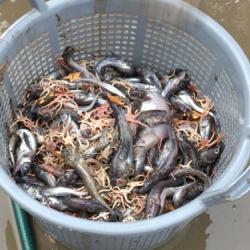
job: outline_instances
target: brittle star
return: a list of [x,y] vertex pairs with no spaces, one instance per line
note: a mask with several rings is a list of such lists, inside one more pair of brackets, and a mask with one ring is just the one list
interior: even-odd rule
[[134,123],[142,126],[148,128],[149,126],[143,123],[138,120],[135,119],[138,117],[138,116],[140,112],[134,113],[133,115],[132,111],[132,107],[130,106],[126,106],[128,105],[124,106],[127,110],[126,114],[125,115],[127,122],[132,123]]

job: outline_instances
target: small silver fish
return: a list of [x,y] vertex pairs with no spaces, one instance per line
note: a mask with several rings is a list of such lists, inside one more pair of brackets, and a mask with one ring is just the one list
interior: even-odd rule
[[194,110],[198,112],[199,113],[203,113],[204,111],[204,109],[197,105],[191,96],[189,95],[187,91],[180,91],[178,95],[179,98],[190,107]]
[[87,195],[87,193],[85,192],[79,192],[69,188],[63,187],[51,187],[47,188],[44,188],[42,191],[42,195],[45,197],[56,197],[71,196],[82,197]]

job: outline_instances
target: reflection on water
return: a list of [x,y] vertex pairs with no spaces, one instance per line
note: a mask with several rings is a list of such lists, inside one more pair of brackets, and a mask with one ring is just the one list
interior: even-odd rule
[[[159,250],[212,250],[216,249],[225,250],[243,250],[250,249],[250,239],[249,235],[250,229],[250,194],[235,202],[216,206],[209,209],[207,213],[202,215],[193,221],[191,225],[169,242],[167,246],[159,248]],[[232,34],[250,58],[250,0],[186,0],[201,9],[220,23]],[[6,250],[6,241],[9,250],[16,249],[13,230],[16,230],[13,220],[13,216],[9,212],[9,204],[5,196],[4,197],[0,191],[0,249]],[[7,0],[0,6],[0,32],[15,20],[30,9],[30,7],[26,0]],[[38,249],[66,249],[55,243],[54,239],[43,233],[36,223],[33,223]]]
[[192,221],[191,224],[178,235],[173,238],[166,246],[156,249],[158,250],[201,250],[206,249],[206,241],[209,236],[206,231],[208,226],[211,222],[209,215],[205,213],[198,218],[197,218]]

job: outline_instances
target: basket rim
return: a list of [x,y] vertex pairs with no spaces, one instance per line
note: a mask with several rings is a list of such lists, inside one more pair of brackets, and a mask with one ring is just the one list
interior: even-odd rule
[[[207,206],[202,199],[203,194],[186,205],[176,210],[166,214],[147,220],[125,223],[118,222],[114,223],[110,222],[97,222],[73,217],[49,208],[34,200],[18,187],[7,174],[4,170],[3,166],[0,166],[0,176],[1,180],[0,185],[11,197],[14,200],[23,208],[34,216],[54,224],[59,227],[63,227],[81,232],[85,232],[103,235],[127,235],[148,233],[168,227],[177,226],[182,223],[186,223],[206,210]],[[202,22],[211,33],[221,38],[237,61],[242,71],[242,75],[246,81],[247,95],[250,100],[250,68],[248,59],[240,47],[234,39],[224,28],[211,18],[201,11],[187,3],[181,1],[163,0],[155,0],[153,4],[167,4],[180,9],[190,15],[194,15],[198,22]],[[250,114],[245,113],[243,128],[244,132],[241,136],[239,146],[235,152],[227,170],[221,175],[220,180],[216,181],[206,192],[207,193],[213,190],[218,190],[230,184],[244,169],[247,164],[248,159],[250,155],[249,149],[250,143]],[[20,27],[20,23],[22,23],[23,30],[30,25],[33,20],[37,20],[40,16],[37,10],[32,10],[13,24],[2,36],[3,40],[0,44],[0,48],[10,46],[15,36],[15,32],[21,32]],[[63,0],[59,1],[53,0],[48,2],[48,14],[56,13],[60,9],[87,2],[92,2],[92,0],[75,0],[69,1]],[[140,0],[130,0],[128,1],[143,2]],[[241,159],[247,155],[246,159]]]

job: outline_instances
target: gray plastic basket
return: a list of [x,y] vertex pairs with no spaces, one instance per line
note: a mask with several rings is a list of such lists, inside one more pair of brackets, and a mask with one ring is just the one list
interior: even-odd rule
[[[208,206],[238,198],[249,190],[250,170],[246,168],[250,153],[250,102],[250,69],[248,60],[240,48],[230,35],[219,25],[203,13],[182,1],[156,0],[53,0],[46,3],[41,0],[30,0],[35,8],[20,19],[6,31],[0,40],[0,61],[2,65],[0,90],[2,94],[0,98],[0,145],[0,185],[17,203],[37,219],[46,231],[65,244],[73,249],[146,249],[155,247],[168,240],[194,218],[206,210]],[[18,187],[9,177],[7,145],[8,141],[7,129],[11,121],[11,107],[17,105],[27,86],[44,74],[48,73],[54,69],[54,56],[62,52],[63,48],[69,45],[100,55],[114,53],[121,56],[134,63],[143,63],[160,72],[165,72],[170,69],[178,67],[187,69],[202,91],[212,97],[224,131],[226,148],[218,165],[218,170],[213,185],[198,198],[186,205],[170,213],[148,220],[126,223],[105,223],[89,221],[72,217],[48,208],[33,200]],[[83,52],[75,56],[76,61],[89,55]]]

